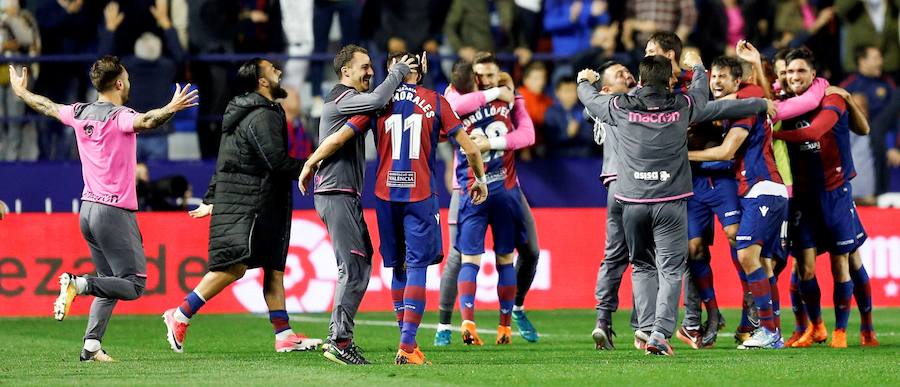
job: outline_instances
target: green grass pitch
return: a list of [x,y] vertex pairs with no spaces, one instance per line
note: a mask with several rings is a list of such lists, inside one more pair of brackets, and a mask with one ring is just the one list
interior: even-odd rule
[[[854,309],[848,333],[849,349],[837,350],[821,345],[808,349],[741,351],[734,349],[731,333],[738,319],[738,310],[725,310],[728,327],[721,333],[716,349],[695,351],[674,339],[675,357],[650,357],[632,348],[627,311],[617,312],[614,328],[618,328],[617,351],[597,352],[590,337],[594,319],[593,310],[530,311],[529,316],[542,335],[540,342],[532,345],[516,335],[511,346],[496,347],[493,333],[481,334],[487,343],[484,347],[464,347],[454,331],[454,344],[438,349],[432,345],[437,312],[428,312],[419,334],[420,346],[434,365],[422,367],[392,365],[399,335],[390,313],[367,313],[358,315],[357,340],[373,366],[342,367],[327,361],[319,352],[274,353],[270,322],[263,315],[196,315],[187,337],[184,354],[173,354],[164,338],[165,330],[160,316],[114,316],[102,346],[119,362],[110,364],[77,362],[86,318],[76,316],[61,323],[48,318],[0,318],[0,384],[5,385],[145,385],[326,385],[330,386],[513,385],[711,385],[778,385],[807,386],[834,385],[856,387],[879,385],[900,386],[900,309],[875,309],[875,321],[881,348],[859,348],[858,315]],[[291,315],[294,329],[317,337],[327,333],[327,315]],[[487,311],[479,313],[480,329],[495,330],[496,314]],[[784,324],[790,334],[793,321],[787,309]],[[824,311],[829,329],[833,324],[833,314],[830,310]]]

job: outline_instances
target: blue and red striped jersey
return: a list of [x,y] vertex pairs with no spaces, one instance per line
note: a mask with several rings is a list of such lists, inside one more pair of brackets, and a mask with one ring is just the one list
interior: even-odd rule
[[378,157],[375,188],[375,195],[382,200],[398,202],[417,202],[431,197],[436,191],[436,183],[434,177],[436,150],[438,142],[454,135],[462,126],[458,117],[444,97],[432,90],[411,84],[401,84],[394,93],[390,102],[376,119],[375,138]]
[[[475,111],[464,117],[462,121],[467,133],[484,135],[489,138],[502,137],[516,129],[513,120],[512,104],[498,100],[494,100],[479,108]],[[513,151],[503,150],[490,150],[482,154],[489,191],[500,188],[510,189],[518,185],[515,167],[515,155]],[[460,148],[456,156],[457,161],[456,172],[459,185],[468,191],[475,180],[464,152]]]
[[[773,134],[770,123],[764,112],[756,115],[747,117],[731,123],[730,128],[740,127],[748,131],[748,136],[734,156],[735,166],[735,174],[738,185],[738,196],[745,196],[755,184],[766,180],[781,184],[783,181],[777,169],[772,142]],[[764,98],[763,89],[756,85],[746,85],[739,90],[738,94],[744,97],[755,97]]]
[[793,190],[801,192],[813,192],[820,190],[832,191],[850,181],[856,174],[851,153],[849,133],[849,120],[845,100],[837,94],[825,96],[819,108],[801,117],[784,121],[782,130],[774,136],[788,142],[791,155],[791,166],[795,181]]

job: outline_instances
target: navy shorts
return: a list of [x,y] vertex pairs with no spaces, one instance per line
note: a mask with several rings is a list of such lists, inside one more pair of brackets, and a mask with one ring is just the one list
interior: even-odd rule
[[385,267],[407,267],[420,268],[439,263],[443,259],[442,241],[439,210],[437,197],[433,196],[427,199],[416,202],[396,202],[386,201],[376,198],[376,212],[380,238],[380,245],[379,249]]
[[737,182],[732,175],[717,175],[719,176],[697,175],[693,177],[693,195],[688,200],[687,206],[688,220],[688,239],[703,238],[708,244],[712,244],[713,226],[713,213],[717,216],[723,228],[741,221],[741,206],[737,193]]
[[867,235],[861,222],[852,195],[852,187],[848,182],[832,191],[826,191],[815,194],[806,194],[798,195],[793,198],[790,219],[791,251],[794,256],[799,256],[803,249],[816,248],[818,254],[826,251],[833,254],[846,254],[857,250],[867,240]]
[[466,194],[461,196],[458,218],[458,231],[456,245],[461,253],[467,255],[477,255],[485,253],[485,238],[488,225],[490,224],[494,243],[494,250],[497,255],[509,254],[513,252],[516,245],[524,243],[527,239],[526,230],[524,221],[520,190],[517,186],[511,189],[501,188],[489,191],[488,199],[480,205],[473,204],[470,197]]
[[762,249],[760,256],[782,260],[786,259],[785,248],[785,239],[787,231],[788,199],[780,196],[772,195],[761,195],[755,198],[741,198],[742,214],[736,238],[736,249],[740,250],[755,245],[760,245]]

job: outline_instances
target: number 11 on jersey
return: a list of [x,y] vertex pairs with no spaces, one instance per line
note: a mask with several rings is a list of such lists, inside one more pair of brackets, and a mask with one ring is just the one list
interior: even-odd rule
[[404,120],[401,114],[394,114],[384,120],[385,130],[391,137],[392,159],[397,160],[401,160],[401,150],[403,142],[404,133],[409,133],[409,146],[408,159],[413,160],[419,159],[421,148],[421,138],[423,114],[412,114]]

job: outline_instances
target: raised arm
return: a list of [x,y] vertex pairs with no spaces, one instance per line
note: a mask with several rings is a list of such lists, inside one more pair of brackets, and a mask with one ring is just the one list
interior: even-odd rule
[[601,94],[592,84],[599,79],[599,75],[596,71],[585,69],[578,73],[578,80],[577,93],[579,99],[591,116],[600,121],[612,125],[617,125],[610,112],[610,101],[617,95],[609,94]]
[[708,100],[709,89],[708,80],[705,69],[699,56],[694,52],[689,52],[684,55],[683,63],[687,66],[692,68],[693,72],[693,76],[690,87],[687,92],[691,105],[690,111],[691,121],[693,121],[693,117],[698,115],[704,110]]
[[[461,94],[452,87],[448,87],[444,96],[450,104],[454,111],[460,115],[468,115],[487,103],[499,98],[503,100],[507,100],[500,97],[507,93],[509,97],[513,97],[513,92],[507,88],[503,87],[497,87],[481,91],[475,91],[465,94]],[[513,99],[509,98],[510,102]]]
[[829,86],[829,82],[823,78],[816,78],[806,92],[800,95],[781,101],[776,102],[778,112],[773,120],[786,120],[794,118],[811,111],[818,107],[821,103],[825,95],[825,91]]
[[335,101],[338,110],[341,114],[348,115],[358,114],[372,111],[380,109],[386,105],[390,100],[393,94],[406,75],[410,73],[410,64],[414,59],[405,56],[401,61],[393,65],[386,79],[370,93],[348,93]]
[[512,120],[517,130],[511,132],[504,136],[489,139],[491,149],[498,150],[515,150],[525,148],[534,144],[535,140],[535,128],[532,120],[528,114],[525,105],[523,97],[517,95],[512,112],[513,115]]
[[28,90],[28,68],[23,66],[21,75],[19,75],[12,64],[9,64],[9,71],[10,85],[17,97],[21,99],[31,108],[41,114],[55,119],[60,120],[59,111],[62,105],[58,104],[43,96],[33,93]]
[[160,108],[154,109],[136,116],[134,122],[134,128],[135,132],[139,132],[155,128],[160,126],[167,122],[176,112],[198,105],[198,90],[190,90],[191,83],[186,84],[183,89],[177,82],[175,91],[171,100],[168,104]]

